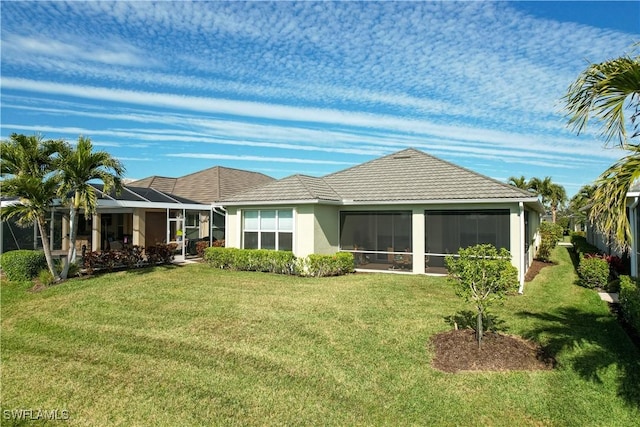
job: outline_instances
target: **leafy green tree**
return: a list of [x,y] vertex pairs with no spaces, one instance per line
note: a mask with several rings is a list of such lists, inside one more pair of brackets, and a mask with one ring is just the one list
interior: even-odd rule
[[70,245],[66,263],[61,274],[62,279],[67,277],[70,263],[75,260],[75,250],[78,225],[77,218],[79,211],[83,209],[85,215],[91,215],[95,213],[97,205],[97,195],[95,189],[91,186],[90,181],[98,180],[103,183],[105,192],[116,191],[122,191],[122,179],[125,169],[122,163],[105,151],[93,151],[93,146],[89,138],[80,136],[75,147],[65,143],[60,151],[56,166],[60,181],[58,194],[63,202],[69,204],[70,238]]
[[39,135],[27,136],[13,133],[8,140],[0,142],[0,169],[2,177],[2,192],[4,196],[17,198],[16,202],[0,209],[0,216],[3,220],[14,219],[18,225],[25,226],[36,224],[40,233],[43,249],[49,270],[57,282],[59,277],[53,262],[46,222],[47,217],[55,198],[58,182],[53,170],[55,160],[54,155],[61,146],[61,141],[45,140]]
[[518,277],[517,270],[511,263],[511,255],[508,250],[502,248],[498,251],[492,244],[482,244],[459,250],[458,257],[451,255],[444,258],[447,266],[449,282],[455,287],[456,294],[468,302],[472,302],[475,306],[477,311],[476,324],[476,336],[479,350],[481,349],[484,330],[484,322],[486,318],[488,307],[495,302],[501,301],[508,292],[517,290],[518,284]]
[[[624,56],[603,62],[589,65],[569,87],[564,98],[568,114],[568,125],[579,133],[586,128],[590,118],[595,118],[605,145],[611,144],[631,152],[605,171],[597,180],[592,208],[589,214],[590,220],[597,226],[604,236],[613,236],[614,242],[622,249],[629,248],[631,240],[630,226],[626,213],[626,194],[636,179],[640,178],[640,149],[637,138],[640,133],[640,56]],[[629,117],[625,116],[627,112],[631,113]]]

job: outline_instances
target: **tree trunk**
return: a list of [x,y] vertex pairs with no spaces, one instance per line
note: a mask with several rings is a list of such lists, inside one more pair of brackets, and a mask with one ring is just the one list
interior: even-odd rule
[[40,231],[43,249],[48,267],[54,278],[56,282],[60,280],[60,276],[56,270],[53,260],[50,246],[49,242],[49,238],[44,221],[38,217],[37,223]]
[[77,210],[72,202],[70,209],[69,224],[70,233],[69,231],[69,248],[66,260],[64,263],[64,267],[61,275],[61,279],[66,279],[68,275],[69,268],[71,263],[75,261],[75,256],[76,252],[75,247],[76,243],[77,225],[76,216],[77,218]]
[[478,348],[480,351],[482,347],[483,327],[483,315],[482,311],[479,311],[477,317],[477,321],[476,336],[478,344]]

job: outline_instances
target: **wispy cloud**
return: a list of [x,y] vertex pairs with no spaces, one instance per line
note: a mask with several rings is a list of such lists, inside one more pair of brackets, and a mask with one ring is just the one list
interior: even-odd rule
[[265,157],[261,156],[237,155],[215,154],[209,153],[175,153],[166,155],[169,157],[192,158],[197,159],[233,160],[238,160],[256,162],[265,162],[286,163],[305,164],[342,165],[353,165],[353,163],[340,161],[307,159],[299,158]]

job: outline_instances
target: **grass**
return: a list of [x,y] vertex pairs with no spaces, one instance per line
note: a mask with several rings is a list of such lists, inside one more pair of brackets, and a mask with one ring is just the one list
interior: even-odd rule
[[494,312],[511,333],[521,335],[547,346],[559,363],[554,371],[446,374],[431,368],[430,335],[450,328],[444,318],[470,308],[459,300],[443,278],[404,275],[358,274],[336,278],[313,279],[254,273],[220,271],[197,265],[115,273],[84,280],[71,281],[37,293],[26,292],[30,284],[2,283],[1,296],[2,425],[11,424],[7,411],[19,409],[68,410],[68,425],[409,425],[540,425],[577,426],[634,425],[640,417],[640,355],[595,292],[574,286],[575,275],[566,248],[557,248],[554,254],[559,265],[546,268],[527,286],[525,295],[512,297]]

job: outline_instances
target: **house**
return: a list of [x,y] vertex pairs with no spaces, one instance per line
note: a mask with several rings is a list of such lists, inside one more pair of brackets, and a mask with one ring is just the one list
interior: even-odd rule
[[588,242],[595,246],[604,253],[611,255],[616,255],[622,257],[628,254],[630,263],[630,275],[634,277],[640,277],[640,208],[638,204],[640,196],[640,182],[636,182],[631,187],[626,196],[627,211],[632,237],[631,246],[627,254],[611,244],[611,238],[608,238],[601,233],[593,223],[589,222],[587,224],[586,238]]
[[538,199],[529,193],[414,149],[407,149],[322,177],[295,175],[274,181],[220,201],[227,211],[226,247],[291,250],[298,256],[346,251],[354,254],[358,271],[390,271],[435,274],[446,273],[444,260],[447,255],[456,253],[460,248],[480,243],[488,243],[511,250],[513,264],[518,268],[522,292],[526,270],[532,261],[539,242],[537,231],[544,210]]
[[[225,238],[225,211],[216,201],[274,180],[270,177],[260,173],[216,166],[199,172],[176,178],[154,176],[127,183],[119,194],[105,192],[102,185],[92,184],[98,196],[96,214],[88,217],[79,214],[76,247],[77,254],[84,248],[90,251],[120,248],[129,244],[144,246],[168,242],[178,243],[184,257],[189,247],[180,243],[201,239],[220,240]],[[50,222],[50,241],[52,249],[61,254],[67,253],[69,242],[68,208],[53,205]],[[19,239],[11,224],[3,224],[9,233],[3,231],[4,250],[13,249],[20,241],[24,246],[25,238]],[[25,244],[30,248],[38,244],[35,228],[31,240],[35,244]]]
[[640,182],[636,182],[631,187],[627,193],[627,216],[631,230],[631,247],[628,253],[623,251],[619,248],[612,244],[612,237],[603,235],[593,222],[587,220],[586,235],[587,241],[604,253],[608,255],[616,255],[622,258],[629,256],[630,274],[634,277],[639,277],[640,273],[640,207],[638,207],[638,201],[640,197]]

